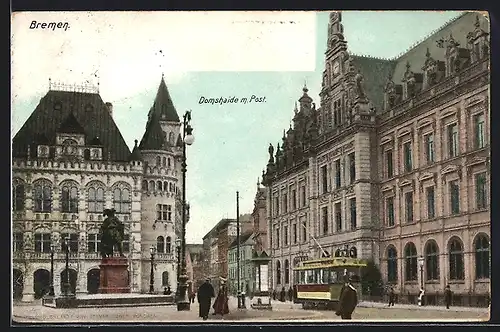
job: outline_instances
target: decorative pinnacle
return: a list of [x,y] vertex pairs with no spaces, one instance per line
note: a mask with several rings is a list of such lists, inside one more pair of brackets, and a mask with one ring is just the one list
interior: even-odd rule
[[426,53],[426,57],[429,58],[430,56],[430,51],[428,47],[427,48]]
[[476,28],[479,28],[480,26],[479,15],[477,15],[476,18],[476,20],[474,24]]

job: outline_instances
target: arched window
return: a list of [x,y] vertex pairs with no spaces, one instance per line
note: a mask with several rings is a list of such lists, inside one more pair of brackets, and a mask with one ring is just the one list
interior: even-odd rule
[[417,251],[415,245],[411,242],[406,245],[405,250],[405,280],[408,281],[412,281],[417,280]]
[[167,159],[167,165],[169,169],[171,166],[171,161],[169,157]]
[[450,273],[449,280],[464,280],[464,270],[463,251],[463,247],[461,241],[457,238],[452,238],[449,243],[449,263]]
[[119,189],[121,188],[116,188],[115,187],[113,200],[114,206],[116,213],[129,213],[130,211],[130,202],[131,204],[130,197],[130,193],[129,189],[125,188]]
[[161,165],[161,160],[160,156],[157,156],[156,159],[156,166],[160,167]]
[[169,191],[172,192],[173,192],[173,183],[169,183]]
[[15,181],[13,187],[13,196],[12,200],[13,206],[13,211],[23,211],[25,207],[25,187],[23,183],[21,182]]
[[147,191],[148,189],[148,182],[145,180],[143,180],[142,183],[142,189],[143,191]]
[[284,263],[284,278],[285,276],[284,284],[288,284],[290,283],[290,279],[289,262],[287,258]]
[[52,196],[51,198],[52,187],[51,183],[45,180],[40,180],[34,183],[34,212],[51,212],[51,208]]
[[349,250],[349,254],[351,258],[357,258],[357,248],[355,247],[351,247]]
[[90,149],[85,149],[84,152],[84,160],[90,160]]
[[162,160],[162,166],[165,167],[166,165],[166,157],[163,157]]
[[157,253],[164,253],[165,251],[165,244],[164,237],[162,236],[158,236],[157,239]]
[[171,252],[171,248],[172,244],[171,242],[171,238],[169,235],[166,239],[166,246],[165,244],[166,249],[166,253],[170,254]]
[[173,146],[174,144],[174,134],[175,133],[171,132],[169,134],[169,141]]
[[476,279],[483,279],[490,278],[490,244],[488,238],[483,234],[481,234],[476,237],[475,244],[475,263]]
[[162,274],[162,286],[165,287],[169,287],[169,275],[168,271],[164,271]]
[[426,274],[426,280],[439,280],[439,250],[436,242],[431,240],[432,241],[428,241],[425,247],[425,254]]
[[397,250],[392,246],[390,246],[387,250],[387,281],[390,282],[396,282],[398,278],[398,265]]
[[166,182],[163,182],[163,191],[167,192],[168,190],[168,182],[164,181]]
[[341,250],[339,249],[338,248],[335,252],[334,256],[336,257],[340,257],[341,255]]
[[277,285],[281,285],[281,264],[279,260],[276,263],[276,283]]
[[163,188],[162,183],[161,181],[157,181],[157,191],[162,191],[162,186]]
[[66,183],[62,185],[61,204],[61,210],[62,212],[71,213],[77,213],[78,211],[78,190],[75,184],[71,183]]
[[154,192],[154,181],[149,181],[149,185],[148,190],[152,192],[153,190]]
[[101,186],[96,188],[92,187],[88,189],[88,211],[92,213],[102,213],[104,209],[104,190]]

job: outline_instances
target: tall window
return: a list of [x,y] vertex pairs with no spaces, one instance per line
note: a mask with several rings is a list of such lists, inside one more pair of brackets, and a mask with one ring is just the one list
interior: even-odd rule
[[450,277],[449,275],[450,280],[464,280],[464,269],[463,252],[463,248],[461,242],[457,238],[453,238],[450,242],[449,249],[449,257]]
[[24,233],[22,232],[15,232],[13,235],[13,251],[16,252],[20,252],[24,250]]
[[78,234],[74,233],[61,233],[61,250],[62,252],[66,252],[66,246],[68,246],[70,252],[78,252]]
[[357,227],[356,205],[356,200],[357,199],[353,198],[349,200],[350,208],[350,222],[351,230],[355,230]]
[[486,173],[480,173],[475,175],[476,197],[476,208],[479,209],[485,209],[487,206],[487,192],[486,177]]
[[280,285],[281,283],[281,264],[279,260],[277,261],[276,262],[276,281],[277,285]]
[[51,195],[52,187],[49,182],[44,180],[39,180],[34,185],[34,212],[51,212],[51,207],[52,199]]
[[284,278],[285,276],[284,284],[286,284],[290,283],[290,268],[288,259],[287,258],[284,262]]
[[340,159],[338,159],[334,161],[335,175],[335,186],[336,188],[340,188],[341,186],[341,166]]
[[459,150],[458,128],[458,125],[455,123],[453,124],[452,124],[447,127],[448,137],[448,148],[449,158],[453,157],[458,156]]
[[434,152],[434,139],[433,134],[429,134],[424,137],[425,142],[425,146],[426,160],[428,164],[432,163],[435,161]]
[[276,230],[276,246],[278,249],[281,245],[280,238],[280,231],[278,227]]
[[485,115],[481,114],[480,115],[476,115],[474,118],[474,123],[475,143],[475,148],[478,149],[483,148],[485,145],[485,121],[484,116]]
[[172,244],[171,237],[169,236],[166,237],[165,248],[165,252],[168,254],[172,253],[171,252]]
[[412,149],[411,142],[407,142],[403,144],[403,148],[404,166],[404,171],[406,172],[410,172],[412,169]]
[[157,253],[164,253],[165,251],[165,241],[163,236],[158,236],[156,242],[156,247]]
[[439,252],[437,244],[433,241],[429,241],[426,246],[425,249],[426,276],[426,280],[439,280]]
[[130,235],[128,234],[124,234],[124,237],[122,243],[122,251],[125,253],[130,251]]
[[169,287],[169,275],[168,271],[164,271],[162,274],[162,286],[165,287]]
[[333,105],[334,109],[333,115],[334,119],[334,127],[336,127],[340,125],[342,121],[341,114],[341,102],[340,100],[336,100]]
[[88,191],[88,212],[95,213],[102,213],[104,210],[104,202],[105,204],[104,195],[104,189],[100,187],[96,188],[91,187]]
[[283,205],[282,203],[283,209],[283,213],[287,213],[288,211],[288,198],[286,193],[284,193],[283,196]]
[[350,184],[354,183],[354,182],[356,179],[356,174],[355,157],[355,153],[353,152],[348,155],[349,169]]
[[99,234],[93,233],[95,234],[88,234],[87,237],[87,248],[88,252],[92,253],[93,252],[100,252],[100,248],[101,238],[100,234]]
[[292,232],[293,242],[294,244],[297,243],[297,224],[293,224],[292,227]]
[[35,248],[35,252],[39,252],[48,253],[51,251],[51,234],[49,233],[36,233],[34,236]]
[[25,207],[25,187],[23,183],[14,183],[13,190],[13,196],[12,200],[13,206],[13,211],[23,211]]
[[296,199],[297,199],[296,195],[296,191],[295,189],[291,191],[292,195],[292,198],[291,196],[292,202],[292,210],[296,210],[297,208],[297,203]]
[[324,236],[325,235],[328,234],[328,208],[327,206],[323,206],[321,212],[322,210],[322,223],[323,227],[322,227]]
[[288,226],[284,225],[283,229],[283,233],[284,245],[287,246],[288,244]]
[[131,202],[130,191],[126,188],[121,189],[117,187],[114,191],[114,195],[113,199],[114,207],[116,213],[130,213],[130,208]]
[[393,282],[397,281],[398,273],[398,268],[397,253],[396,249],[392,246],[391,245],[388,249],[387,254],[387,278],[388,282]]
[[305,242],[307,241],[307,225],[306,221],[303,221],[302,224],[302,241]]
[[279,215],[279,199],[280,198],[276,197],[274,199],[274,214],[275,216]]
[[303,186],[301,188],[301,206],[303,207],[307,205],[306,202],[306,188],[307,187]]
[[335,217],[336,231],[338,232],[342,231],[342,215],[341,206],[341,202],[335,203],[335,207],[334,205],[335,211]]
[[390,227],[395,225],[394,205],[394,197],[388,197],[386,200],[386,213],[387,225]]
[[67,183],[62,186],[61,205],[61,210],[62,212],[71,213],[77,213],[78,211],[78,190],[76,186],[72,184]]
[[393,155],[392,150],[387,150],[386,153],[386,166],[387,178],[389,178],[393,177],[394,173],[393,166]]
[[435,196],[434,187],[432,186],[426,188],[427,206],[427,215],[428,219],[432,219],[435,218]]
[[449,185],[450,195],[450,210],[451,214],[459,214],[460,212],[460,197],[458,180],[453,180],[455,181],[450,181]]
[[417,253],[415,245],[411,242],[406,245],[405,250],[405,280],[408,281],[412,281],[417,280]]
[[172,219],[171,205],[157,204],[157,220],[160,221],[171,221]]
[[413,220],[413,192],[406,192],[404,198],[405,196],[405,213],[406,221],[408,222],[412,222]]
[[328,192],[328,179],[327,166],[325,165],[321,167],[322,188],[322,193],[324,193]]
[[475,243],[475,267],[476,279],[481,279],[490,278],[490,244],[488,238],[482,234],[477,236]]

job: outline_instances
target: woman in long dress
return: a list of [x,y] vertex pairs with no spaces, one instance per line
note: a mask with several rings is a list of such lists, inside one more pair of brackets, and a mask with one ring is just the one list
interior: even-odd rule
[[228,303],[227,288],[226,284],[222,283],[219,289],[219,291],[216,299],[213,306],[215,316],[216,315],[220,315],[222,316],[229,313]]

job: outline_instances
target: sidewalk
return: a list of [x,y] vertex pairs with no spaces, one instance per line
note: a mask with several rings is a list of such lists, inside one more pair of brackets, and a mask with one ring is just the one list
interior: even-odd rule
[[[271,300],[272,309],[275,310],[291,310],[302,309],[302,305],[300,304],[296,304],[290,301],[283,302],[276,300]],[[228,304],[230,308],[232,307],[237,308],[238,302],[238,301],[237,297],[232,296],[228,296]],[[245,299],[245,305],[248,311],[249,310],[255,310],[251,308],[251,304],[257,300],[255,299],[251,299],[247,297]]]
[[391,309],[396,309],[419,310],[444,311],[467,312],[477,312],[481,313],[485,312],[489,312],[489,308],[472,307],[468,307],[450,306],[450,309],[448,309],[444,306],[435,306],[431,305],[425,306],[420,306],[413,304],[395,304],[389,308],[388,303],[375,302],[361,301],[358,303],[358,307],[370,308]]

